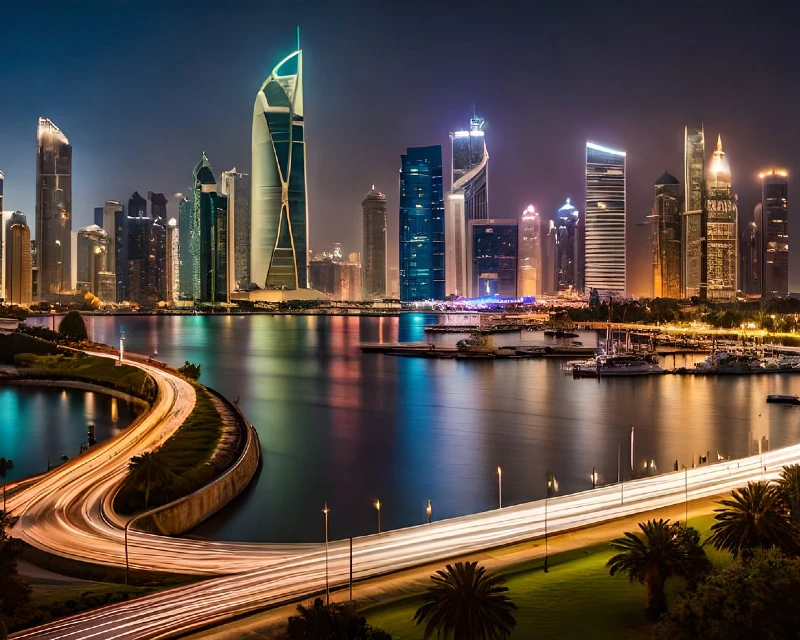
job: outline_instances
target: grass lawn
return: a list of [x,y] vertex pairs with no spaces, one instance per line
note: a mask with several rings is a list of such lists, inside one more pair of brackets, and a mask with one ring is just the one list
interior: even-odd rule
[[[605,564],[615,551],[606,543],[562,553],[550,558],[548,575],[543,573],[541,559],[518,565],[510,572],[504,572],[509,595],[518,608],[516,614],[517,626],[511,638],[566,638],[581,637],[610,640],[648,637],[650,624],[645,617],[645,588],[637,583],[631,585],[625,576],[610,577]],[[392,635],[393,640],[417,640],[422,638],[422,628],[414,625],[413,616],[422,601],[419,597],[409,597],[369,608],[363,611],[370,624],[383,629]],[[705,538],[714,517],[709,515],[690,520],[690,524],[699,530]],[[707,547],[708,556],[715,565],[724,564],[727,556]]]

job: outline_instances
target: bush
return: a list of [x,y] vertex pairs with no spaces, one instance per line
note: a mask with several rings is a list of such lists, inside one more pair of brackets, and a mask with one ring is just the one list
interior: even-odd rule
[[83,318],[78,311],[69,311],[64,317],[59,324],[58,332],[69,339],[77,341],[87,340],[88,336]]
[[199,364],[196,365],[189,362],[190,361],[185,361],[185,364],[178,369],[179,373],[188,379],[196,381],[199,380],[200,375],[201,371],[201,365]]
[[14,364],[16,356],[23,354],[51,355],[57,353],[58,349],[53,343],[17,332],[6,335],[0,334],[0,364]]

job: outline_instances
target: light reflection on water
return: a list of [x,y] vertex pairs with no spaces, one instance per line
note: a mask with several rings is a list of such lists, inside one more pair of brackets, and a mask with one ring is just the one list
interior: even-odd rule
[[[323,535],[322,503],[331,505],[330,531],[333,538],[370,533],[376,525],[374,500],[381,499],[382,526],[395,528],[424,522],[426,500],[432,499],[434,519],[494,508],[497,503],[497,465],[503,468],[503,503],[508,505],[544,496],[546,471],[555,473],[563,493],[588,489],[593,465],[604,481],[616,480],[618,446],[622,452],[623,471],[630,475],[630,430],[635,426],[637,466],[652,458],[662,472],[706,453],[736,457],[748,454],[750,442],[766,435],[776,447],[800,441],[800,413],[797,408],[764,403],[768,393],[800,394],[800,376],[703,377],[671,376],[576,381],[561,371],[561,359],[466,361],[409,358],[360,353],[359,342],[432,340],[441,345],[463,336],[423,334],[423,326],[436,321],[432,315],[369,318],[301,316],[195,316],[87,317],[92,339],[117,345],[122,326],[126,332],[126,349],[152,355],[177,366],[188,360],[202,365],[201,381],[236,400],[258,430],[265,462],[257,481],[241,498],[192,533],[222,539],[285,541],[320,540]],[[496,335],[496,344],[544,342],[541,332]],[[577,340],[594,347],[597,335],[583,331]],[[695,358],[676,357],[676,366],[691,366]]]

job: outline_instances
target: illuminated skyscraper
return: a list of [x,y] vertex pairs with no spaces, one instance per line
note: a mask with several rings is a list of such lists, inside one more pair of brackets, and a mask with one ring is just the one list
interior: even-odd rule
[[518,292],[519,297],[534,297],[542,294],[542,252],[541,219],[533,205],[529,205],[522,213],[519,228],[518,251],[519,255],[518,260],[519,269]]
[[175,218],[171,218],[167,224],[167,258],[166,262],[167,268],[167,291],[166,300],[169,304],[173,304],[179,299],[180,285],[180,239],[179,235],[178,222]]
[[[178,277],[179,283],[177,298],[186,301],[193,300],[193,264],[191,246],[193,205],[191,200],[178,192],[175,196],[178,203],[179,269]],[[189,196],[193,198],[193,191],[189,191]]]
[[231,292],[237,290],[246,290],[249,284],[251,228],[250,221],[250,199],[251,191],[250,176],[237,171],[235,167],[221,174],[220,183],[221,194],[227,198],[228,208],[227,215],[228,225],[227,236],[229,240],[228,253],[228,266],[227,281]]
[[400,301],[443,300],[445,295],[444,232],[444,207],[442,187],[442,165],[441,146],[436,146],[409,148],[401,160],[400,183],[400,242],[399,261]]
[[772,169],[759,174],[762,184],[761,218],[762,240],[761,253],[762,279],[762,299],[787,296],[789,292],[788,275],[789,232],[788,223],[788,173],[785,169]]
[[586,149],[585,267],[585,287],[603,292],[611,292],[624,295],[626,291],[626,153],[598,145],[587,141]]
[[706,182],[706,222],[704,231],[705,243],[704,269],[705,277],[701,282],[701,298],[712,300],[735,300],[738,283],[737,273],[738,263],[738,240],[736,196],[731,193],[731,174],[727,158],[723,150],[720,136],[709,167]]
[[7,303],[22,305],[30,305],[32,301],[32,264],[30,230],[27,224],[26,217],[18,211],[11,214],[8,220],[4,220],[3,264],[4,268],[4,292],[0,291]]
[[228,266],[227,251],[227,198],[218,193],[215,179],[207,157],[203,154],[193,173],[191,229],[190,236],[190,252],[192,264],[192,299],[198,302],[226,302],[228,298],[227,281]]
[[581,262],[579,251],[580,230],[579,212],[567,199],[565,204],[559,209],[557,213],[555,238],[556,242],[554,275],[555,279],[555,288],[557,292],[580,291],[580,283],[579,270]]
[[279,62],[257,93],[254,108],[252,135],[252,170],[250,279],[260,287],[272,289],[295,289],[307,287],[307,204],[302,73],[302,50],[296,51]]
[[[104,206],[95,208],[95,224],[103,229],[108,234],[108,255],[106,267],[108,272],[112,273],[116,277],[116,257],[117,253],[116,244],[116,233],[115,231],[118,218],[124,211],[123,205],[117,201],[110,200],[105,202]],[[114,294],[107,298],[102,298],[108,302],[116,302],[116,284],[114,290]]]
[[651,215],[653,220],[653,263],[654,269],[653,298],[682,298],[681,275],[682,254],[681,245],[681,226],[682,196],[680,182],[666,171],[655,183],[655,197]]
[[105,230],[94,224],[79,229],[77,233],[77,277],[76,288],[82,292],[90,292],[103,299],[100,291],[110,275],[113,284],[113,277],[107,268],[109,245],[109,238]]
[[386,195],[377,191],[373,188],[362,201],[363,255],[362,263],[363,271],[363,295],[365,300],[382,299],[386,297],[386,266],[387,232],[386,226],[387,210]]
[[63,293],[71,290],[71,247],[72,213],[71,205],[72,149],[67,138],[55,124],[43,116],[39,121],[37,133],[36,230],[39,297],[44,301],[56,300]]
[[706,224],[705,205],[705,158],[704,131],[702,124],[700,129],[685,127],[684,180],[684,211],[682,215],[682,297],[687,298],[700,295],[704,272],[703,259],[705,252],[705,242],[704,229]]
[[469,220],[468,225],[468,236],[470,240],[470,256],[472,279],[468,293],[471,298],[495,297],[508,299],[517,297],[518,249],[518,221],[514,219],[490,219],[488,220]]

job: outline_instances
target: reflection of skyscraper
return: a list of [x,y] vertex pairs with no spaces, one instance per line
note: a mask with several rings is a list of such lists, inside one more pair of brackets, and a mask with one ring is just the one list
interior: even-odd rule
[[613,292],[624,295],[626,291],[626,174],[626,153],[621,151],[586,142],[586,198],[585,221],[585,286],[600,291]]
[[473,114],[468,131],[457,131],[450,134],[452,149],[452,176],[450,190],[447,196],[446,227],[446,270],[447,277],[446,294],[464,295],[469,285],[470,277],[469,273],[467,224],[471,220],[488,219],[488,154],[483,129],[484,119]]
[[442,165],[441,146],[436,146],[409,148],[401,160],[400,183],[400,250],[399,254],[400,300],[411,301],[433,299],[440,300],[445,298],[444,235],[444,208],[442,188]]
[[556,228],[555,266],[554,273],[556,291],[560,292],[580,290],[579,279],[579,236],[580,232],[579,219],[579,211],[567,199],[565,204],[557,211]]
[[252,175],[250,279],[260,287],[294,289],[307,287],[307,195],[306,191],[302,72],[302,52],[298,50],[279,62],[257,93],[254,108],[252,135]]
[[63,292],[71,290],[71,199],[72,149],[67,138],[56,125],[46,118],[40,118],[37,133],[37,180],[36,203],[36,227],[39,295],[41,299],[47,301],[55,299]]
[[32,301],[32,264],[30,230],[27,224],[26,217],[18,211],[12,214],[5,225],[5,240],[3,250],[3,257],[5,269],[5,290],[4,295],[7,302],[13,304],[30,305]]
[[666,171],[655,183],[655,196],[652,212],[654,228],[653,240],[654,244],[653,251],[654,276],[653,297],[660,298],[678,298],[682,297],[681,276],[682,253],[681,246],[681,222],[682,198],[680,182]]
[[705,277],[701,282],[701,298],[718,300],[735,300],[737,288],[738,249],[737,206],[731,191],[731,176],[728,161],[723,150],[720,136],[709,167],[706,183],[706,222],[704,231],[705,243],[705,258],[702,262],[705,266]]
[[519,227],[518,256],[519,271],[518,294],[522,297],[534,297],[542,294],[542,255],[541,220],[533,205],[529,205],[522,213]]
[[774,169],[760,173],[762,192],[761,212],[762,246],[761,256],[762,272],[762,295],[764,299],[788,295],[788,254],[789,250],[788,207],[788,174],[785,170]]
[[705,252],[703,230],[705,226],[705,167],[704,131],[702,125],[700,129],[685,127],[684,182],[684,211],[682,217],[682,297],[687,298],[700,295],[703,276],[703,256]]
[[476,298],[490,297],[515,298],[517,294],[518,248],[518,221],[514,219],[491,219],[487,220],[470,220],[468,224],[468,236],[470,240],[470,257],[472,278],[469,291],[469,297]]
[[387,237],[386,223],[387,211],[386,195],[372,189],[362,202],[363,254],[362,264],[363,270],[363,295],[365,300],[382,299],[386,297],[386,259]]

